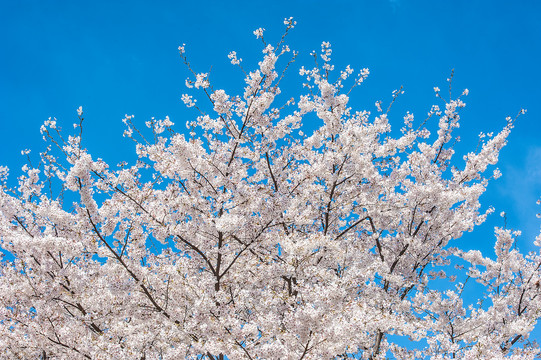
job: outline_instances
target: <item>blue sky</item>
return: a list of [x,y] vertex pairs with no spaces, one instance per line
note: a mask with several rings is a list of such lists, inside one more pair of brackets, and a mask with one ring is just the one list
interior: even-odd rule
[[132,143],[122,137],[124,114],[133,114],[140,124],[154,116],[161,119],[168,114],[179,129],[196,114],[186,110],[180,99],[188,73],[178,56],[178,46],[186,42],[188,55],[199,73],[211,69],[216,88],[237,89],[242,85],[242,75],[228,63],[227,54],[235,49],[247,67],[255,65],[261,49],[251,31],[262,26],[271,40],[278,39],[283,30],[282,18],[293,16],[298,23],[287,42],[301,54],[289,78],[296,80],[298,67],[311,64],[308,53],[318,48],[322,40],[332,42],[337,69],[349,64],[354,68],[369,67],[371,75],[353,99],[352,106],[373,111],[375,100],[389,101],[393,90],[403,85],[405,92],[391,114],[398,122],[407,109],[422,118],[434,101],[433,86],[446,90],[446,79],[455,68],[453,87],[457,93],[467,87],[470,91],[462,120],[460,150],[475,149],[478,132],[498,131],[505,125],[505,116],[513,116],[523,107],[529,111],[517,123],[498,164],[504,176],[491,184],[482,202],[485,206],[494,205],[497,211],[478,231],[465,237],[468,246],[490,251],[493,243],[491,226],[504,224],[498,213],[505,210],[508,214],[507,226],[524,231],[519,244],[524,251],[533,249],[530,243],[539,231],[540,221],[535,216],[541,209],[535,202],[541,195],[541,24],[541,1],[531,1],[419,0],[341,1],[297,0],[260,2],[248,1],[91,1],[0,1],[0,99],[0,164],[10,167],[12,184],[25,160],[19,152],[27,147],[37,152],[44,148],[38,128],[49,117],[55,117],[68,132],[76,118],[76,108],[82,105],[85,111],[85,145],[95,157],[101,157],[113,164],[125,159],[134,160]]

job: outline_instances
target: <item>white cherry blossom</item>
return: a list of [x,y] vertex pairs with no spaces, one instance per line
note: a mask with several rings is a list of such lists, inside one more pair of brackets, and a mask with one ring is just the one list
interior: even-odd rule
[[[395,114],[390,107],[404,91],[395,90],[390,105],[378,100],[375,111],[359,109],[350,101],[349,92],[370,74],[364,67],[355,78],[351,65],[337,72],[331,62],[331,45],[324,41],[315,66],[298,67],[304,94],[292,96],[280,83],[297,57],[283,41],[296,22],[291,17],[284,21],[287,30],[277,46],[264,43],[261,62],[245,74],[244,87],[239,94],[210,82],[209,73],[193,72],[183,45],[178,50],[191,73],[182,102],[198,111],[186,124],[189,134],[178,133],[169,117],[147,120],[147,129],[139,130],[132,114],[124,116],[125,136],[135,142],[136,161],[113,167],[81,147],[82,107],[77,110],[80,121],[73,134],[61,134],[56,119],[48,119],[40,130],[49,144],[38,166],[25,165],[16,189],[6,186],[7,168],[0,166],[0,245],[4,253],[0,268],[0,359],[344,359],[355,355],[365,359],[538,359],[540,347],[529,337],[541,313],[541,234],[535,240],[536,251],[524,255],[514,245],[519,232],[496,227],[493,255],[459,249],[461,236],[481,223],[496,210],[478,201],[492,179],[502,175],[495,167],[515,121],[502,119],[501,131],[480,138],[480,148],[461,157],[454,148],[461,110],[467,105],[461,98],[443,100],[435,86],[435,104],[427,104],[428,115]],[[472,302],[463,296],[474,285],[481,297]],[[228,57],[235,66],[241,61],[233,50]],[[262,39],[262,27],[253,33]]]

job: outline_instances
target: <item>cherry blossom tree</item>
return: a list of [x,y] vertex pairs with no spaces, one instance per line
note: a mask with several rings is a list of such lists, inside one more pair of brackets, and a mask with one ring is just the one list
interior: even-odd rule
[[[353,109],[348,94],[368,76],[368,69],[335,71],[331,61],[331,46],[324,42],[312,68],[300,67],[305,95],[290,97],[281,93],[280,84],[285,74],[292,71],[297,55],[284,41],[296,22],[285,19],[286,31],[276,45],[266,43],[263,28],[253,32],[263,45],[262,59],[254,71],[245,70],[235,51],[229,54],[230,62],[244,72],[245,90],[237,96],[213,87],[208,74],[194,71],[182,46],[178,49],[191,74],[185,84],[191,91],[181,99],[198,114],[185,133],[177,133],[170,118],[146,121],[147,130],[137,129],[133,116],[125,116],[125,136],[135,142],[137,160],[114,168],[82,147],[83,111],[80,107],[73,135],[64,134],[52,118],[40,128],[49,146],[41,153],[39,166],[25,166],[17,188],[7,187],[7,168],[2,168],[0,195],[0,240],[5,254],[0,269],[0,359],[340,359],[358,357],[369,359],[454,359],[533,359],[540,355],[539,346],[528,338],[541,314],[541,253],[521,254],[514,246],[518,232],[496,227],[494,254],[460,250],[457,239],[486,220],[493,208],[482,209],[479,200],[491,179],[501,176],[495,165],[515,121],[509,117],[500,132],[481,136],[477,150],[455,160],[456,129],[468,90],[453,98],[435,88],[435,103],[421,120],[408,113],[391,128],[390,107],[378,102],[374,113]],[[481,288],[479,302],[469,303],[463,298],[470,285]],[[306,120],[318,118],[322,125],[304,134]],[[403,90],[394,91],[391,105]],[[541,234],[534,243],[541,246]]]

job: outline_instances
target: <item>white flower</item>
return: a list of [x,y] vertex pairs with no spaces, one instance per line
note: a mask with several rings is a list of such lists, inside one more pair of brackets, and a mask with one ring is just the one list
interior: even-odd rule
[[362,68],[359,74],[359,78],[357,80],[357,84],[359,84],[359,85],[368,77],[369,73],[370,73],[368,68]]
[[290,18],[284,18],[284,25],[288,26],[288,28],[292,28],[298,23],[292,19],[294,18],[292,17],[288,17]]
[[235,65],[239,65],[240,64],[242,60],[241,58],[237,58],[237,55],[235,51],[231,51],[228,55],[228,57],[231,61],[231,64]]
[[263,37],[263,34],[265,30],[264,28],[259,28],[255,30],[254,29],[253,33],[256,37],[257,38]]
[[210,84],[207,78],[208,74],[209,73],[201,73],[196,75],[196,80],[194,84],[195,88],[207,88],[211,85]]
[[7,180],[9,173],[9,168],[5,166],[0,166],[0,180],[1,182],[5,182]]
[[187,94],[183,94],[181,97],[181,99],[183,102],[187,107],[191,107],[195,106],[196,100],[194,100],[192,96]]
[[78,106],[80,107],[77,109],[78,116],[82,116],[83,112],[83,110],[82,106]]
[[376,101],[375,104],[376,107],[379,112],[382,112],[383,111],[381,106],[382,102],[380,101]]
[[170,127],[174,125],[174,123],[170,120],[169,116],[166,116],[164,120],[162,122],[163,126],[168,127]]

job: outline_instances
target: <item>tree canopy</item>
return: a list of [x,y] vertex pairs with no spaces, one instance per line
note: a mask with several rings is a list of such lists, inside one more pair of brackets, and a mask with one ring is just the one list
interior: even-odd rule
[[[52,118],[40,128],[48,145],[36,166],[25,166],[17,188],[0,187],[0,239],[5,255],[0,268],[0,359],[337,359],[359,356],[367,359],[536,358],[540,348],[528,338],[540,315],[541,253],[523,254],[513,245],[519,232],[496,227],[493,255],[455,247],[457,239],[486,220],[493,208],[482,209],[479,200],[491,179],[501,176],[495,165],[516,119],[507,117],[500,132],[481,134],[477,148],[457,161],[454,148],[460,115],[468,89],[455,96],[449,80],[449,95],[435,87],[435,101],[426,116],[416,117],[411,112],[391,121],[391,107],[403,90],[396,90],[389,104],[376,103],[376,112],[355,109],[348,96],[369,74],[368,69],[333,69],[331,44],[324,42],[314,57],[314,67],[296,67],[297,54],[284,41],[296,22],[284,19],[286,30],[276,45],[266,41],[263,28],[253,32],[263,45],[262,58],[255,70],[246,69],[235,51],[227,57],[244,75],[244,90],[236,95],[214,86],[208,73],[197,73],[181,45],[178,51],[191,74],[185,84],[190,90],[181,100],[199,114],[187,124],[188,132],[177,132],[171,118],[149,120],[141,130],[132,116],[125,116],[125,136],[135,142],[137,161],[114,167],[95,157],[82,146],[84,115],[81,107],[71,136],[62,131]],[[283,77],[301,75],[303,95],[290,97],[280,87]],[[473,304],[463,300],[467,282],[483,287],[483,295]],[[322,124],[305,134],[303,123],[315,118]],[[1,177],[4,181],[8,170],[2,167]],[[541,246],[541,235],[534,240],[537,247]]]

